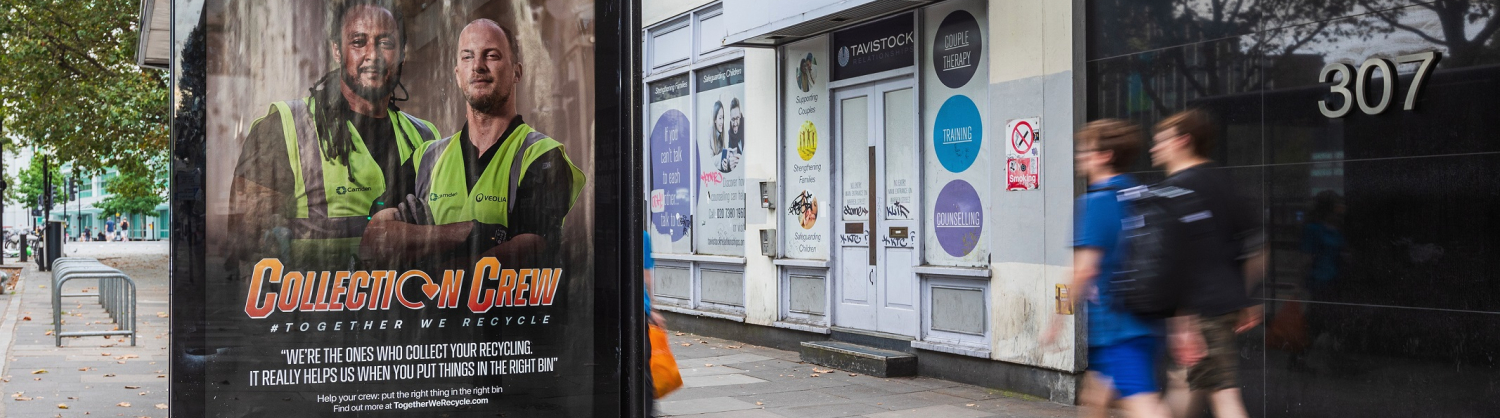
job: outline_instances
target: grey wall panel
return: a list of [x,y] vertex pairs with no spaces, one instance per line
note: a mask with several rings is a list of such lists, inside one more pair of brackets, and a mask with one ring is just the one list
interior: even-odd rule
[[702,269],[700,275],[700,297],[702,301],[744,307],[745,294],[743,279],[743,272],[722,270]]
[[976,335],[983,335],[986,327],[986,319],[987,313],[984,294],[982,289],[963,289],[940,287],[933,287],[931,291],[931,313],[932,329]]
[[655,288],[654,290],[656,295],[664,296],[681,299],[690,299],[692,294],[690,270],[684,267],[669,267],[659,266],[653,270],[653,276]]
[[826,287],[824,278],[819,276],[797,275],[789,275],[789,310],[800,313],[820,315],[826,315]]

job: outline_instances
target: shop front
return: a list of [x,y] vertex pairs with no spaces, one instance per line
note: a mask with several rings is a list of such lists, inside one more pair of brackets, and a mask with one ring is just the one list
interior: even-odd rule
[[[804,2],[767,7],[761,2],[731,0],[700,5],[673,15],[648,8],[644,14],[673,16],[645,24],[644,86],[650,94],[643,134],[651,175],[643,192],[657,261],[655,297],[676,326],[689,330],[813,353],[841,343],[878,350],[888,357],[914,357],[918,374],[990,386],[1065,402],[1072,401],[1083,362],[1074,346],[1078,330],[1067,306],[1068,231],[1072,207],[1071,133],[1075,124],[1071,6],[1037,4],[1001,13],[985,1],[905,2]],[[1075,330],[1050,348],[1039,343],[1040,333],[1056,317]],[[743,68],[743,85],[719,88],[715,76],[724,64]],[[744,111],[723,113],[728,134],[720,149],[717,105],[739,98]],[[1056,136],[1043,152],[1043,122]],[[723,227],[723,214],[742,214]],[[743,143],[731,133],[744,125]]]

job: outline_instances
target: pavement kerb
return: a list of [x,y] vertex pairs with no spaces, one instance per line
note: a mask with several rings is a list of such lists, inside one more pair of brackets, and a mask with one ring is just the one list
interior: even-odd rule
[[[3,353],[4,358],[0,360],[4,362],[4,367],[0,369],[0,376],[9,376],[12,362],[8,360],[11,356],[14,339],[17,334],[18,319],[21,306],[21,293],[25,288],[25,283],[23,279],[26,275],[26,271],[34,268],[34,266],[26,266],[20,275],[12,279],[15,285],[8,294],[7,306],[4,311],[3,320],[0,324],[0,347],[4,347]],[[0,416],[6,416],[6,405],[0,398]]]

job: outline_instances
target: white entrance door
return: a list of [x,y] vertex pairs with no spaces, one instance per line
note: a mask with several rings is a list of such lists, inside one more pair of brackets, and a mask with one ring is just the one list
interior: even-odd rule
[[836,281],[834,326],[910,336],[915,336],[918,328],[918,284],[914,269],[918,262],[919,154],[914,92],[912,78],[901,78],[848,87],[835,92],[835,140],[840,154],[836,165],[839,178],[839,190],[835,205],[839,221],[835,227],[839,240]]

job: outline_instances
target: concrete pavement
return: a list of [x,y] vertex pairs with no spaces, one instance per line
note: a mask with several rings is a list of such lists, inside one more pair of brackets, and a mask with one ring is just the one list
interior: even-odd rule
[[[137,346],[131,347],[129,337],[65,337],[61,348],[55,346],[52,334],[52,313],[50,273],[37,271],[34,263],[25,263],[26,268],[14,291],[0,296],[0,348],[6,347],[5,364],[0,376],[0,390],[5,396],[0,402],[0,417],[167,417],[168,307],[167,247],[165,242],[84,242],[67,244],[66,255],[98,258],[106,264],[121,269],[138,282]],[[115,326],[94,298],[75,297],[63,299],[64,331],[109,330]],[[76,280],[64,287],[67,292],[98,291],[96,281]],[[6,265],[22,265],[11,257]]]
[[798,353],[744,344],[726,340],[669,332],[672,348],[683,376],[684,387],[660,400],[658,406],[660,416],[709,418],[840,417],[903,418],[1066,417],[1077,415],[1076,408],[1026,396],[930,378],[880,378],[850,373],[799,362]]

